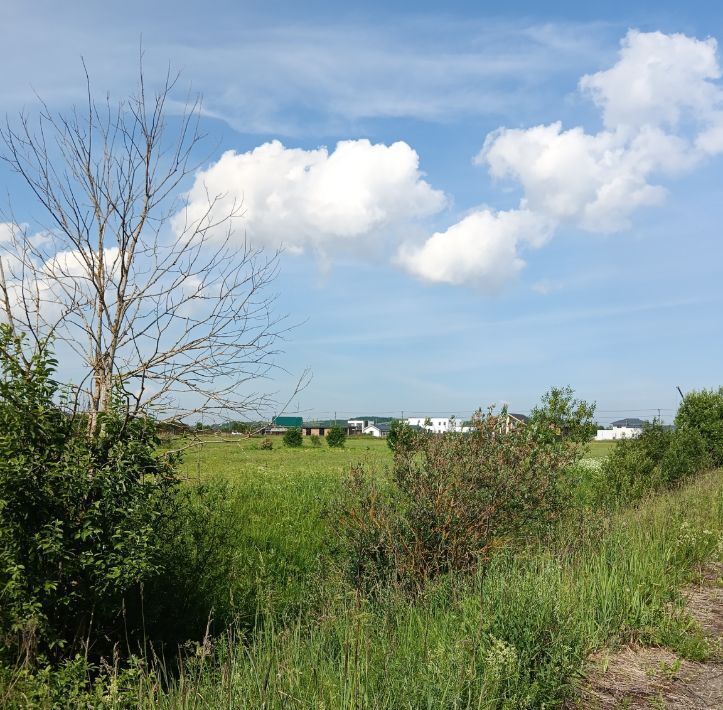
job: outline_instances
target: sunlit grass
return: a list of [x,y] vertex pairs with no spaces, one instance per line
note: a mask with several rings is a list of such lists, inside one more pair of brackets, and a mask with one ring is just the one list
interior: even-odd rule
[[201,660],[191,659],[169,693],[153,700],[167,707],[190,707],[199,702],[208,707],[323,707],[330,708],[509,707],[557,707],[568,695],[590,651],[635,639],[672,645],[685,653],[687,628],[679,591],[697,565],[719,553],[723,525],[723,472],[706,475],[682,490],[651,497],[640,506],[608,518],[590,518],[587,525],[571,524],[552,545],[532,545],[524,551],[499,555],[482,575],[440,581],[420,600],[392,596],[373,604],[338,586],[336,595],[327,595],[323,612],[279,626],[270,625],[251,636],[247,643],[221,641],[215,653]]

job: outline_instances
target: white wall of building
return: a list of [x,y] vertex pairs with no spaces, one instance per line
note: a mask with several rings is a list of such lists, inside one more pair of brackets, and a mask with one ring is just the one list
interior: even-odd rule
[[407,424],[414,426],[418,426],[433,433],[460,432],[466,431],[470,428],[462,426],[462,420],[458,420],[453,417],[410,417],[405,420]]
[[626,438],[636,438],[641,435],[643,429],[632,427],[616,427],[612,429],[605,429],[597,430],[595,441],[608,441]]

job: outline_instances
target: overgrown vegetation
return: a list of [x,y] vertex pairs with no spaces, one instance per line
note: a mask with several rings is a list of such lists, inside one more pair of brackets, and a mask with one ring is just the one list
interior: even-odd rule
[[339,426],[333,426],[326,437],[328,446],[335,448],[343,448],[347,437],[345,429]]
[[416,427],[411,426],[402,420],[393,419],[390,424],[390,428],[386,439],[388,447],[394,452],[398,447],[401,449],[409,449],[414,446],[418,430]]
[[287,447],[296,448],[303,446],[303,436],[300,428],[296,427],[291,427],[284,432],[283,437],[283,442]]
[[[258,451],[263,440],[243,439],[191,449],[184,462],[175,462],[168,452],[182,447],[167,441],[159,450],[147,419],[133,423],[143,431],[126,438],[114,436],[117,463],[143,461],[142,485],[160,485],[159,467],[170,469],[161,512],[149,528],[148,563],[136,577],[128,572],[108,599],[108,615],[86,653],[84,642],[46,651],[18,665],[19,641],[6,642],[0,673],[0,700],[4,707],[409,707],[556,708],[567,698],[588,654],[602,646],[634,640],[668,645],[687,658],[704,659],[712,650],[686,618],[678,591],[698,565],[723,553],[723,480],[720,470],[700,475],[710,462],[709,448],[698,427],[650,427],[638,441],[614,445],[608,458],[583,460],[592,408],[564,389],[551,391],[525,425],[512,425],[504,412],[478,413],[470,435],[432,435],[413,430],[390,451],[383,441],[350,437],[345,448],[305,446]],[[22,473],[21,456],[30,451],[38,469],[55,471],[55,459],[41,442],[56,442],[31,428],[14,455],[0,461]],[[58,421],[83,440],[82,420],[66,417],[51,395],[34,408],[33,422]],[[96,533],[78,549],[105,556],[108,538]],[[58,571],[37,554],[37,575]],[[5,447],[15,420],[3,418],[2,442]],[[15,416],[3,389],[3,417]],[[615,492],[614,507],[602,492],[604,483]],[[3,482],[17,479],[5,468]],[[349,462],[363,463],[348,474]]]
[[[620,440],[604,462],[595,480],[595,498],[602,503],[619,505],[635,501],[650,492],[677,485],[699,472],[709,468],[716,463],[712,453],[714,437],[706,438],[703,431],[716,431],[714,423],[707,425],[686,414],[682,417],[679,412],[676,429],[663,426],[657,421],[644,426],[640,437]],[[699,393],[693,393],[685,397],[680,409],[686,413],[696,409]]]
[[489,559],[493,552],[511,545],[522,536],[541,534],[559,517],[567,502],[561,482],[563,473],[581,458],[595,407],[574,400],[570,390],[553,390],[547,395],[527,426],[511,424],[506,410],[475,414],[470,433],[437,435],[419,431],[410,436],[402,429],[395,440],[391,484],[383,487],[365,475],[362,468],[354,469],[348,481],[348,493],[341,505],[341,519],[352,577],[358,587],[366,592],[387,583],[421,592],[430,579],[452,572],[468,571]]
[[719,387],[718,390],[711,389],[688,393],[681,404],[676,415],[675,424],[678,429],[689,429],[697,431],[701,436],[713,464],[717,466],[723,466],[723,387]]
[[4,324],[0,328],[0,593],[0,630],[4,655],[32,662],[41,654],[60,660],[82,651],[93,656],[109,652],[124,633],[134,638],[140,627],[140,618],[122,614],[124,598],[139,594],[140,586],[163,570],[163,542],[160,532],[171,509],[177,482],[173,457],[157,456],[157,440],[151,419],[124,417],[122,406],[114,405],[100,416],[99,426],[89,435],[87,419],[68,415],[56,402],[59,386],[52,378],[55,361],[43,345],[27,361],[22,355],[23,342]]

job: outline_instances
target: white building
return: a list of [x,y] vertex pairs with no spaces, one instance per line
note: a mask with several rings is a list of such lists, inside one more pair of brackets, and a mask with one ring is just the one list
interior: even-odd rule
[[374,424],[374,420],[368,419],[349,419],[347,423],[351,431],[358,433],[363,432],[365,428],[369,426]]
[[595,441],[607,441],[623,439],[636,438],[641,435],[645,422],[638,418],[626,418],[611,423],[611,429],[599,429],[596,434]]
[[470,428],[463,426],[463,422],[458,420],[453,416],[448,417],[411,417],[404,420],[411,426],[417,426],[433,433],[440,433],[455,432],[459,433],[469,431]]
[[373,436],[377,438],[385,438],[388,434],[390,430],[390,424],[387,422],[381,422],[379,423],[372,423],[365,427],[361,432],[365,435],[369,435]]

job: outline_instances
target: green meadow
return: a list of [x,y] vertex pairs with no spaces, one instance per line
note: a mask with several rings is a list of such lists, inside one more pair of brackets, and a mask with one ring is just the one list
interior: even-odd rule
[[19,671],[0,679],[0,695],[5,707],[202,708],[316,708],[360,710],[371,708],[556,708],[574,700],[590,654],[632,643],[667,646],[681,658],[704,661],[716,658],[718,650],[686,612],[682,589],[698,578],[704,565],[723,555],[723,469],[704,472],[670,491],[652,492],[636,502],[609,508],[591,506],[589,492],[614,444],[591,443],[580,466],[568,474],[572,506],[545,537],[532,535],[502,549],[476,572],[444,575],[430,582],[418,597],[390,589],[375,597],[364,596],[344,577],[338,523],[332,505],[352,465],[361,464],[381,481],[389,480],[392,457],[385,441],[352,437],[341,450],[312,445],[308,438],[300,449],[287,448],[276,438],[271,450],[260,449],[260,438],[205,439],[199,446],[183,439],[164,441],[164,450],[185,448],[181,465],[187,491],[204,490],[187,529],[179,536],[178,547],[195,546],[191,569],[175,568],[189,591],[200,595],[213,612],[200,626],[207,629],[175,650],[154,649],[131,664],[100,667],[91,673],[79,662],[47,676]]
[[[208,440],[186,451],[182,468],[191,486],[221,480],[224,492],[221,509],[209,512],[230,535],[224,544],[240,561],[232,587],[239,610],[236,622],[186,651],[179,661],[152,664],[128,688],[138,706],[177,708],[556,708],[574,695],[590,653],[632,642],[667,645],[682,657],[705,661],[715,652],[685,611],[680,589],[696,576],[704,563],[721,557],[723,534],[723,470],[706,473],[680,489],[647,496],[641,503],[605,513],[581,505],[559,524],[553,536],[545,540],[531,539],[515,551],[503,551],[479,574],[441,578],[414,600],[393,592],[372,601],[361,596],[338,574],[335,524],[327,509],[350,465],[360,463],[383,475],[392,458],[384,440],[349,439],[345,448],[313,447],[308,439],[300,449],[285,448],[279,438],[271,451],[258,449],[260,439]],[[582,470],[593,477],[613,443],[591,443]]]

